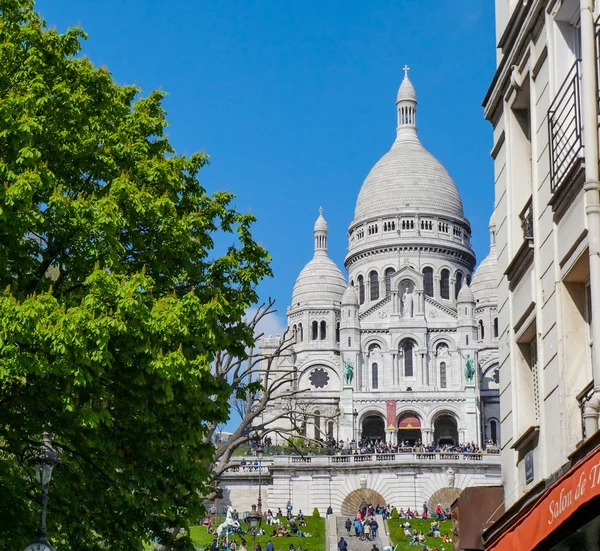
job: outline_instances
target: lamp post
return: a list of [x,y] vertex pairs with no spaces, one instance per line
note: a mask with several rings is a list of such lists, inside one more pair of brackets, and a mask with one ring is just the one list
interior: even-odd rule
[[256,453],[259,459],[259,479],[258,498],[257,502],[258,514],[262,515],[262,504],[261,485],[262,463],[262,459],[264,451],[263,446],[259,443],[256,448]]
[[358,412],[356,408],[355,408],[353,412],[353,439],[356,443],[357,440],[356,435],[356,423],[358,415]]
[[252,551],[255,551],[256,547],[255,543],[256,537],[257,528],[259,527],[262,520],[262,516],[257,510],[257,505],[252,505],[252,510],[250,514],[246,518],[246,520],[249,524],[251,528],[252,532],[252,539],[253,543],[252,547]]
[[34,452],[32,461],[35,471],[35,477],[41,488],[41,503],[40,524],[37,533],[38,541],[26,547],[24,551],[55,551],[47,540],[46,518],[48,499],[48,489],[52,474],[53,468],[59,463],[58,454],[52,446],[52,439],[50,434],[46,432],[42,434],[42,445]]

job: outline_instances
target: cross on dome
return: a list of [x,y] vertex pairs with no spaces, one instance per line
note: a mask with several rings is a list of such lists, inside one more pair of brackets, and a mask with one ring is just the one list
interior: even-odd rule
[[404,74],[405,72],[404,78],[407,79],[408,79],[408,72],[410,69],[411,68],[407,66],[409,65],[404,64],[406,65],[403,68]]

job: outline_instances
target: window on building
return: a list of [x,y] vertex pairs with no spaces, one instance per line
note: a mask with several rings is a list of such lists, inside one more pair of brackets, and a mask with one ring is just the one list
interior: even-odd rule
[[318,323],[317,321],[313,321],[312,324],[312,340],[317,340],[318,338]]
[[496,444],[497,442],[497,423],[495,420],[491,420],[490,423],[490,438],[492,442],[492,443]]
[[337,322],[336,325],[336,343],[339,343],[340,341],[340,322]]
[[479,334],[479,340],[483,341],[485,339],[485,335],[484,326],[483,320],[479,320],[478,324]]
[[455,298],[457,298],[463,283],[463,276],[462,272],[458,271],[456,274],[455,294]]
[[498,319],[496,316],[493,321],[493,334],[496,339],[499,337],[499,328]]
[[447,386],[447,380],[446,363],[441,361],[440,366],[440,388],[446,388]]
[[385,271],[385,280],[386,296],[390,294],[391,292],[391,278],[395,272],[396,271],[392,268],[387,268]]
[[321,419],[320,410],[319,412],[318,410],[314,412],[314,436],[315,440],[319,440],[321,437]]
[[358,279],[359,295],[359,302],[361,305],[364,304],[365,300],[365,295],[364,280],[362,275],[357,277],[357,281]]
[[378,364],[373,362],[372,367],[372,388],[374,389],[378,389]]
[[379,284],[378,275],[376,271],[372,271],[369,275],[370,293],[370,297],[371,301],[378,300],[379,298]]
[[422,270],[424,286],[424,291],[425,295],[432,297],[434,296],[434,283],[433,270],[431,267],[427,267]]
[[298,341],[298,336],[297,325],[294,325],[293,328],[293,339],[294,343],[297,343]]
[[449,270],[445,269],[441,270],[440,289],[440,295],[442,299],[450,299],[450,288],[449,284],[450,274]]
[[413,344],[410,342],[406,342],[403,346],[404,371],[404,377],[414,377],[413,360]]
[[326,323],[325,321],[321,321],[320,324],[320,340],[325,340],[326,338]]
[[303,340],[303,327],[302,323],[299,323],[298,325],[299,337],[301,343]]
[[351,337],[348,337],[348,347],[351,347]]
[[465,337],[465,344],[468,345],[469,345],[469,337],[467,334]]

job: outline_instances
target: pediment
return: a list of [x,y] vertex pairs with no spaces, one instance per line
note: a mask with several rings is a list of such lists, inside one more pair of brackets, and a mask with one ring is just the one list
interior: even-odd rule
[[443,304],[428,296],[425,296],[425,317],[427,321],[432,321],[457,320],[457,311],[455,307]]

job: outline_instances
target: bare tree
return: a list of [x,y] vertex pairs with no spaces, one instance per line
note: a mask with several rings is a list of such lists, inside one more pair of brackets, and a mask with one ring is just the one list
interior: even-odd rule
[[[234,356],[226,352],[217,353],[214,365],[214,372],[217,377],[227,380],[231,388],[231,406],[239,415],[241,420],[238,426],[225,443],[221,443],[216,449],[214,461],[209,467],[212,479],[212,494],[207,497],[208,501],[217,497],[220,478],[225,471],[236,464],[231,460],[237,449],[255,438],[262,440],[270,434],[277,434],[288,441],[290,436],[300,434],[308,412],[303,412],[298,397],[303,391],[298,389],[297,374],[294,363],[293,345],[297,336],[287,329],[283,336],[275,339],[268,338],[263,340],[263,345],[258,352],[252,349],[246,357]],[[261,320],[275,312],[275,300],[270,299],[258,307],[247,323],[254,330],[257,343],[265,336],[257,330]],[[212,441],[218,426],[211,427],[206,441]]]

